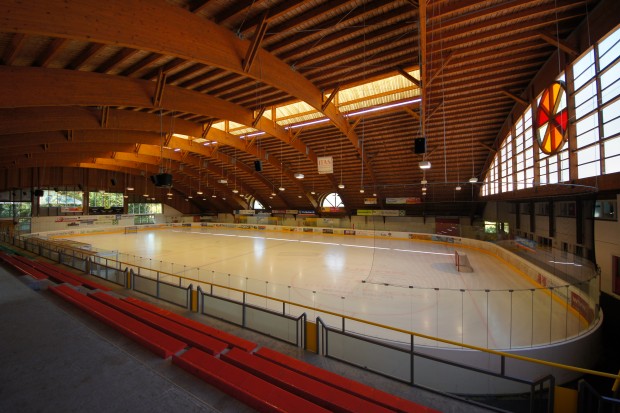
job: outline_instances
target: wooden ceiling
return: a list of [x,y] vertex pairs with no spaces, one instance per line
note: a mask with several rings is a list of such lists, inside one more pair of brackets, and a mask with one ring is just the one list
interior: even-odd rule
[[[87,168],[111,171],[123,185],[141,180],[163,168],[173,173],[175,194],[182,197],[199,189],[215,190],[219,197],[191,200],[202,210],[228,211],[247,207],[245,201],[232,191],[235,187],[273,209],[316,209],[319,195],[338,191],[349,211],[365,207],[364,198],[376,193],[382,209],[386,197],[421,197],[422,172],[417,165],[423,158],[412,151],[415,137],[426,136],[431,169],[425,173],[430,186],[424,202],[453,203],[477,199],[478,186],[462,183],[463,191],[454,191],[457,182],[465,182],[473,175],[482,179],[500,131],[513,109],[522,103],[532,79],[557,50],[570,61],[582,50],[566,40],[600,1],[554,0],[510,1],[430,0],[425,3],[413,0],[127,0],[94,1],[0,0],[0,167],[7,177],[0,181],[0,190],[15,186],[14,174],[30,176],[31,187],[70,182],[46,182],[42,175],[52,176],[54,168]],[[416,69],[422,64],[422,102],[365,115],[345,117],[326,97],[331,91]],[[258,115],[262,109],[302,100],[323,113],[329,122],[288,130]],[[224,119],[264,131],[265,135],[246,140],[209,126]],[[334,175],[317,174],[316,156],[334,156]],[[173,136],[172,132],[219,142],[208,146]],[[262,159],[262,172],[254,170],[256,159]],[[293,177],[298,171],[306,175],[302,181]]]

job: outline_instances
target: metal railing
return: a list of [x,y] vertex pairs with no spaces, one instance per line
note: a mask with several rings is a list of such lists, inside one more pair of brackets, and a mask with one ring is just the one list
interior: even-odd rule
[[[267,287],[264,294],[247,290],[249,286],[247,278],[243,289],[232,286],[231,275],[227,274],[222,280],[228,280],[224,283],[215,283],[219,278],[212,274],[211,280],[183,276],[140,266],[130,262],[94,256],[88,252],[64,247],[61,252],[50,242],[36,241],[37,249],[28,239],[13,238],[3,235],[1,240],[49,258],[52,252],[58,252],[58,262],[63,260],[82,268],[81,261],[90,262],[90,272],[122,285],[119,274],[124,272],[124,267],[145,278],[155,279],[157,283],[165,282],[170,285],[178,286],[189,291],[193,284],[199,293],[200,311],[205,314],[215,316],[204,308],[206,297],[216,297],[219,301],[241,304],[243,313],[240,325],[260,331],[263,327],[252,327],[247,322],[247,309],[270,315],[276,314],[295,321],[295,340],[283,339],[298,345],[304,345],[306,340],[305,335],[306,313],[310,312],[316,317],[319,330],[317,337],[320,351],[328,357],[341,358],[346,362],[368,368],[369,362],[353,362],[337,355],[334,351],[336,340],[329,344],[329,334],[334,338],[338,334],[348,340],[367,343],[374,349],[405,354],[410,362],[397,364],[401,366],[411,366],[411,370],[404,376],[371,368],[369,370],[420,386],[426,386],[415,377],[415,361],[428,360],[472,372],[519,382],[528,388],[523,392],[530,394],[530,400],[536,400],[534,394],[548,393],[552,386],[552,379],[546,378],[536,381],[521,380],[507,375],[505,369],[506,359],[512,359],[530,363],[618,380],[620,376],[531,358],[503,352],[395,327],[355,317],[321,307],[315,300],[310,304],[275,297]],[[448,348],[468,349],[497,358],[498,371],[490,371],[445,360],[441,360],[420,350],[426,348],[429,342],[443,343]],[[346,329],[356,325],[362,325],[390,333],[409,338],[408,340],[390,341]],[[542,398],[552,404],[552,396],[547,395]],[[409,347],[402,347],[403,342],[411,343]],[[370,360],[377,359],[376,353],[370,356]],[[187,307],[192,307],[190,297]],[[69,255],[71,259],[63,258],[64,255]],[[284,339],[268,332],[273,337]],[[325,322],[324,318],[330,319],[330,323]],[[226,316],[220,318],[230,321]],[[265,324],[266,317],[261,322]]]

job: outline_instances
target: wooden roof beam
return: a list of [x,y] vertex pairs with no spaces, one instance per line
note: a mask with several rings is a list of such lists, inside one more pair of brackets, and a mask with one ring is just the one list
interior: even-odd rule
[[333,100],[340,90],[341,86],[339,83],[333,90],[329,97],[326,99],[325,100],[322,105],[321,111],[325,111],[325,110]]
[[427,87],[429,87],[439,74],[443,71],[446,66],[454,56],[454,52],[450,52],[442,61],[440,67],[433,73],[428,81]]
[[202,125],[202,129],[201,138],[203,139],[207,139],[208,134],[214,122],[215,121],[211,120],[210,121]]
[[83,51],[78,55],[68,64],[67,69],[73,70],[77,70],[81,68],[84,64],[103,48],[106,45],[99,43],[92,43]]
[[66,39],[58,38],[52,40],[52,42],[48,45],[44,51],[36,60],[35,65],[41,67],[47,67],[55,56],[58,54],[67,43]]
[[138,53],[138,50],[130,48],[123,48],[113,56],[107,60],[96,69],[96,72],[101,73],[108,73],[115,69],[117,66],[134,55]]
[[16,57],[21,49],[24,45],[25,35],[24,33],[17,33],[12,36],[10,43],[7,48],[6,48],[2,57],[2,61],[4,65],[12,65]]
[[154,94],[153,99],[153,106],[157,108],[161,107],[162,103],[163,95],[166,83],[166,79],[167,75],[166,72],[160,69],[157,80]]
[[108,106],[102,106],[101,111],[101,128],[106,128],[108,127],[109,119],[110,107]]
[[400,74],[412,83],[419,87],[421,87],[421,81],[420,81],[412,76],[401,67],[397,67],[397,70],[399,74]]
[[248,72],[252,65],[256,57],[259,48],[266,33],[267,28],[268,24],[268,12],[262,13],[262,15],[258,26],[253,38],[248,47],[245,57],[242,62],[243,70],[244,72]]
[[500,89],[500,92],[505,95],[512,99],[518,103],[522,104],[522,105],[526,106],[530,103],[505,89]]
[[576,50],[570,46],[565,42],[561,40],[556,37],[549,34],[544,31],[538,31],[538,36],[544,41],[555,47],[556,47],[565,52],[573,56],[576,56],[580,53]]
[[262,105],[264,106],[261,106],[256,114],[253,121],[252,122],[252,127],[255,128],[257,128],[256,127],[263,115],[266,109],[266,106]]

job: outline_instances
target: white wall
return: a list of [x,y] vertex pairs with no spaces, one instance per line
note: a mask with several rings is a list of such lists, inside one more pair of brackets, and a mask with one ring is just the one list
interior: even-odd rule
[[[620,221],[595,220],[594,226],[596,261],[601,269],[601,290],[617,299],[620,299],[620,295],[613,294],[612,289],[612,256],[620,256]],[[617,201],[620,205],[620,195],[617,195]]]
[[33,217],[31,223],[31,232],[35,233],[51,231],[70,230],[85,228],[108,228],[122,230],[122,227],[134,225],[134,219],[133,215],[77,215],[75,216],[69,216]]

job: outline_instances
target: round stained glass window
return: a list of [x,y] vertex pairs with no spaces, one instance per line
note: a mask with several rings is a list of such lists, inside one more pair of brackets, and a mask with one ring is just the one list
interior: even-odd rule
[[556,81],[544,90],[536,111],[535,126],[537,133],[537,137],[540,149],[544,153],[550,155],[554,154],[561,150],[566,140],[567,134],[568,119],[566,99],[566,90],[564,82]]

